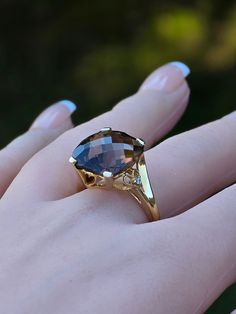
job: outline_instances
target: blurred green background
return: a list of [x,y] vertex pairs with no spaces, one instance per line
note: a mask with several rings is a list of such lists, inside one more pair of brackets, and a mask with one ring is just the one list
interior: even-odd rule
[[[203,0],[199,1],[171,1],[167,0],[155,1],[148,0],[92,1],[79,0],[75,1],[50,1],[46,0],[32,1],[1,0],[0,5],[0,143],[2,147],[27,128],[38,113],[48,105],[60,99],[70,99],[78,104],[79,110],[75,117],[76,123],[86,120],[110,108],[119,100],[133,93],[148,74],[159,65],[174,60],[180,60],[187,63],[192,71],[189,81],[192,91],[190,105],[184,117],[174,132],[180,132],[217,118],[235,109],[236,90],[235,86],[236,70],[236,1]],[[228,313],[236,307],[236,286],[226,291],[222,296],[207,313]]]

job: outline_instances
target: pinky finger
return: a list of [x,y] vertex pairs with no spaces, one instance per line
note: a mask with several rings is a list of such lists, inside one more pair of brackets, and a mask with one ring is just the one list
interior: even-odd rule
[[0,151],[0,198],[4,193],[8,187],[24,165],[33,155],[46,146],[67,130],[73,127],[73,125],[70,116],[76,109],[76,105],[69,101],[61,101],[51,106],[41,113],[36,119],[28,131],[14,140],[8,145]]

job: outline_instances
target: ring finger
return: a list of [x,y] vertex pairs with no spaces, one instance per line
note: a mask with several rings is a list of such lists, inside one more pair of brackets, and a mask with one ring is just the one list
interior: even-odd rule
[[[234,135],[236,132],[236,112],[235,112],[221,119],[184,133],[171,138],[146,152],[146,160],[153,189],[159,206],[161,218],[164,218],[176,215],[188,209],[228,186],[236,181],[236,144]],[[146,221],[146,218],[142,210],[138,208],[136,201],[131,198],[127,193],[115,191],[94,190],[90,189],[77,194],[63,200],[71,210],[77,210],[78,199],[80,201],[81,207],[92,208],[92,204],[99,204],[99,215],[101,220],[108,219],[114,221],[123,220],[138,223]],[[90,210],[92,215],[94,215],[94,211]]]

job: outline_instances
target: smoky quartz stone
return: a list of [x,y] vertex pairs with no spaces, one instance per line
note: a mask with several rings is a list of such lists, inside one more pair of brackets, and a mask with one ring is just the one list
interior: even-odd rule
[[123,132],[110,130],[108,131],[101,131],[88,137],[81,142],[75,149],[72,154],[72,156],[76,161],[75,166],[79,169],[83,169],[87,171],[91,172],[95,174],[102,175],[104,171],[110,172],[114,175],[118,174],[126,170],[135,164],[139,157],[143,152],[143,146],[137,140],[137,139]]

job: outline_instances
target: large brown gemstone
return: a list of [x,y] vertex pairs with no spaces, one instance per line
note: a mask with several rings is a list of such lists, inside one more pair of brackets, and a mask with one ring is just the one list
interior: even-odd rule
[[111,131],[102,131],[92,135],[87,138],[80,143],[73,152],[72,156],[76,161],[75,165],[78,169],[82,168],[90,172],[97,174],[102,175],[104,171],[108,171],[115,175],[127,169],[132,166],[143,151],[143,146],[138,143],[136,139],[123,132],[109,130]]

